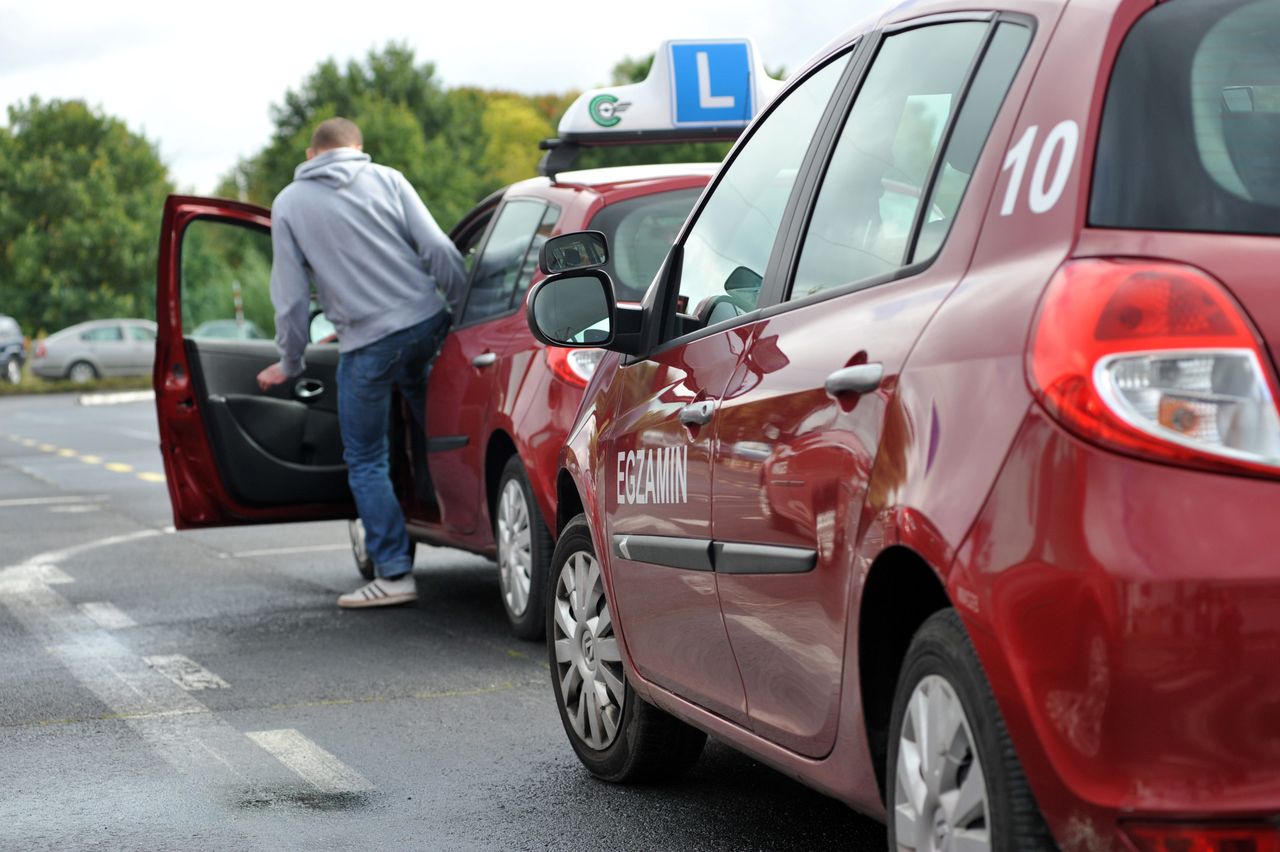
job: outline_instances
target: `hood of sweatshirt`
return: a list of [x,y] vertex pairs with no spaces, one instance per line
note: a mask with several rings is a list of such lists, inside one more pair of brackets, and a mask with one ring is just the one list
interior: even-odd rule
[[353,148],[345,147],[330,150],[300,164],[295,170],[294,180],[314,180],[335,188],[341,188],[349,185],[371,161],[371,156]]

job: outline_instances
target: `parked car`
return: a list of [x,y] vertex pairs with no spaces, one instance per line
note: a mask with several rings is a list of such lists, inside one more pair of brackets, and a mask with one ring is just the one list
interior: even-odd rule
[[[555,518],[555,458],[600,353],[547,349],[534,341],[522,316],[523,294],[535,277],[539,247],[548,237],[565,230],[598,227],[632,248],[613,264],[625,298],[639,299],[715,165],[708,164],[607,169],[523,180],[484,200],[451,233],[470,266],[466,301],[431,370],[425,439],[416,440],[401,426],[396,475],[412,539],[498,556],[503,604],[516,635],[535,638],[543,634],[541,594],[553,544],[545,517]],[[253,382],[257,372],[277,358],[273,340],[186,338],[162,320],[156,382],[161,426],[178,528],[285,520],[354,517],[338,431],[334,385],[338,351],[336,343],[313,343],[306,352],[307,371],[295,381],[264,395]],[[227,225],[270,228],[270,210],[227,200],[173,196],[165,204],[165,246],[197,217]],[[177,257],[164,258],[158,298],[176,300]],[[358,525],[352,541],[361,573],[372,575]],[[330,340],[333,330],[318,316],[312,332]],[[175,369],[197,381],[174,382]],[[196,491],[179,484],[199,480]]]
[[191,337],[205,339],[247,339],[258,340],[267,339],[267,335],[263,334],[257,325],[249,320],[221,319],[207,321],[198,325],[191,333]]
[[12,384],[20,383],[22,376],[22,369],[26,359],[25,338],[17,321],[11,317],[4,315],[0,315],[0,366],[3,370],[3,379]]
[[68,379],[77,383],[84,383],[99,377],[114,376],[141,376],[151,372],[155,353],[156,323],[146,319],[112,319],[90,321],[68,327],[34,344],[29,368],[34,375],[47,379]]
[[[1280,740],[1276,736],[1280,623],[1280,576],[1268,526],[1280,511],[1280,295],[1278,4],[1245,0],[1007,0],[989,5],[935,0],[907,3],[842,39],[794,78],[737,145],[687,222],[641,307],[618,303],[607,266],[582,260],[532,289],[527,316],[545,344],[607,349],[581,405],[558,471],[558,539],[546,601],[551,685],[571,746],[593,774],[613,782],[673,774],[695,761],[708,733],[888,824],[890,849],[1264,850],[1280,845]],[[601,257],[599,236],[576,234],[547,243],[547,258],[589,241]],[[886,200],[886,180],[917,190]]]

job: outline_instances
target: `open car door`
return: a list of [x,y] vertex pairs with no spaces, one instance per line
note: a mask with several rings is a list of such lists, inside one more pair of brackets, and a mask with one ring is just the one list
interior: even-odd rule
[[163,458],[176,528],[185,528],[356,517],[348,487],[338,424],[336,374],[339,355],[337,343],[316,343],[307,347],[305,373],[264,393],[256,384],[257,373],[279,359],[274,341],[274,310],[268,293],[271,265],[270,211],[259,206],[219,199],[172,195],[165,204],[157,278],[158,337],[153,377]]

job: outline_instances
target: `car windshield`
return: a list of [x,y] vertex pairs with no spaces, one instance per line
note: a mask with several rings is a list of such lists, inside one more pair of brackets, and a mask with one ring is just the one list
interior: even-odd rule
[[640,301],[659,269],[684,222],[702,190],[695,188],[656,193],[629,199],[606,206],[592,220],[588,227],[604,233],[608,239],[611,257],[605,267],[614,281],[617,299],[621,301]]
[[1156,7],[1136,23],[1122,47],[1109,87],[1098,147],[1090,211],[1090,224],[1103,227],[1280,235],[1280,5],[1271,0],[1176,0]]

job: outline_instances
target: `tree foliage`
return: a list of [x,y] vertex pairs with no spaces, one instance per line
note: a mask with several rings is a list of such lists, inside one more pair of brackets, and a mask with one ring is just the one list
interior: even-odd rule
[[9,128],[0,128],[0,310],[15,316],[28,333],[50,332],[91,317],[154,316],[154,281],[159,227],[164,199],[170,188],[167,172],[153,144],[124,125],[79,101],[31,99],[8,108]]

